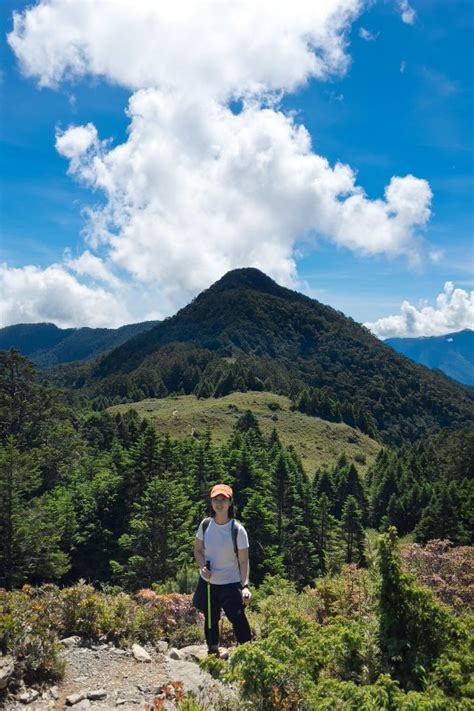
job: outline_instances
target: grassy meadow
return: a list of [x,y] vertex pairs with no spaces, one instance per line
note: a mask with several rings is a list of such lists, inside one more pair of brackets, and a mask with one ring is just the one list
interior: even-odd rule
[[361,474],[371,465],[380,449],[380,444],[361,432],[342,423],[332,423],[291,410],[289,398],[269,392],[253,392],[236,392],[221,398],[198,399],[193,395],[176,396],[162,399],[148,399],[138,402],[110,407],[109,412],[125,412],[132,408],[142,417],[154,423],[160,432],[168,432],[174,439],[203,434],[208,426],[212,431],[213,441],[217,444],[223,444],[229,437],[238,418],[248,409],[257,417],[262,432],[268,436],[275,426],[284,447],[292,446],[301,458],[306,472],[311,478],[318,468],[334,464],[342,453],[355,462]]

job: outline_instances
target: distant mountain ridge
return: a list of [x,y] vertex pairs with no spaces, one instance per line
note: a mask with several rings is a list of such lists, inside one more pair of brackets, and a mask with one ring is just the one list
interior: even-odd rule
[[80,360],[86,360],[94,358],[108,350],[117,347],[134,336],[155,326],[159,321],[150,321],[130,325],[126,325],[116,329],[98,328],[76,328],[62,329],[51,323],[23,324],[12,325],[0,329],[0,350],[8,350],[13,347],[29,358],[40,368],[50,367],[63,363]]
[[230,271],[176,314],[106,354],[80,382],[107,394],[130,392],[129,384],[151,396],[175,392],[187,394],[204,385],[205,397],[216,393],[223,394],[236,390],[259,388],[292,395],[307,387],[315,389],[334,402],[356,405],[371,415],[385,440],[394,444],[415,439],[430,431],[447,426],[460,426],[473,420],[473,402],[463,387],[397,353],[374,336],[366,329],[341,313],[302,294],[280,286],[257,269],[246,268]]
[[440,336],[413,338],[391,338],[384,341],[398,352],[427,367],[439,369],[452,378],[464,384],[474,386],[474,330],[466,329],[461,331]]

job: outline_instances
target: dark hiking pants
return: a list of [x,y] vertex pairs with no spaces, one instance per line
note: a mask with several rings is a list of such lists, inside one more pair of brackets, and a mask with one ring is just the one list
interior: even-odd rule
[[242,644],[251,640],[251,630],[245,614],[245,610],[242,600],[240,582],[220,585],[210,583],[211,613],[211,625],[209,630],[208,619],[208,593],[207,589],[208,583],[200,577],[193,599],[193,605],[205,615],[205,636],[209,648],[216,648],[219,643],[219,622],[222,608],[232,625],[238,643]]

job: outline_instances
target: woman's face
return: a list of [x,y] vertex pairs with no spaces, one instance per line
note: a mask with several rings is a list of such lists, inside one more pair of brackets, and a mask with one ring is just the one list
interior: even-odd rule
[[210,502],[215,513],[220,512],[222,513],[227,512],[231,504],[231,500],[223,495],[219,495],[212,498]]

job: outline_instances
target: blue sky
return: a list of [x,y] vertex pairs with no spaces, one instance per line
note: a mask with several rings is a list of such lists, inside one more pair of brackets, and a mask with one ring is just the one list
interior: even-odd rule
[[[356,0],[327,0],[340,14],[288,24],[287,15],[251,17],[245,1],[243,14],[257,27],[270,28],[260,43],[242,22],[241,36],[233,40],[235,18],[218,20],[193,16],[185,20],[156,16],[150,24],[173,23],[173,41],[156,46],[138,18],[124,65],[120,0],[115,0],[117,28],[97,29],[97,46],[86,37],[91,19],[82,6],[79,19],[68,16],[61,1],[36,3],[30,13],[53,4],[57,16],[43,15],[44,29],[36,31],[34,22],[14,31],[18,42],[6,42],[14,11],[24,13],[31,4],[15,0],[4,0],[0,7],[2,27],[1,136],[1,283],[6,295],[0,323],[53,321],[59,325],[111,325],[169,315],[230,268],[257,265],[281,282],[304,291],[361,322],[371,322],[377,335],[431,335],[473,326],[473,121],[472,2],[458,0],[366,3],[356,7]],[[84,43],[83,54],[67,63],[70,27],[77,31],[76,44]],[[209,40],[194,58],[189,38],[208,34]],[[354,212],[342,203],[362,190],[363,204]],[[389,201],[384,192],[394,177],[402,178]],[[311,67],[311,52],[322,61],[322,69]],[[103,39],[110,44],[110,60],[102,55]],[[335,170],[337,163],[350,167],[351,175]],[[302,0],[294,11],[304,17],[306,5]],[[313,31],[313,45],[305,46],[307,32]],[[211,151],[218,150],[218,159],[210,162]],[[242,95],[246,106],[239,114]]]

